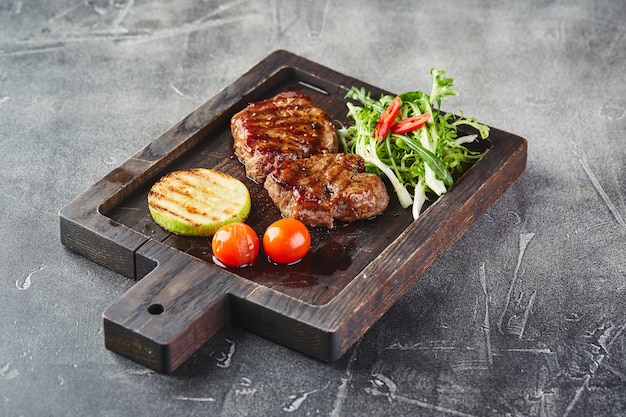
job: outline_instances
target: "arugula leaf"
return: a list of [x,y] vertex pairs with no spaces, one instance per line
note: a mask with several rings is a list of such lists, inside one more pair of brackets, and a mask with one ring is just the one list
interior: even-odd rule
[[453,180],[452,176],[448,170],[446,164],[432,152],[425,148],[419,143],[404,135],[398,135],[409,147],[419,154],[426,164],[428,164],[435,174],[437,179],[439,179],[443,181],[445,185],[450,186],[453,184]]

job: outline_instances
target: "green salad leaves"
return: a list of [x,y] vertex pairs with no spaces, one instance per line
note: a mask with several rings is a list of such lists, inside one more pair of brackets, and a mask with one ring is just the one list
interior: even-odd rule
[[[452,88],[453,78],[444,77],[445,71],[432,69],[433,83],[430,95],[420,91],[402,93],[398,96],[383,95],[377,101],[363,88],[351,87],[344,98],[354,100],[346,102],[348,110],[347,116],[355,123],[337,130],[345,152],[357,154],[364,158],[367,170],[387,178],[393,187],[401,205],[405,208],[412,206],[413,217],[417,219],[423,205],[427,200],[429,194],[442,195],[453,183],[453,172],[461,172],[464,163],[475,161],[483,154],[478,151],[470,151],[464,144],[489,137],[489,127],[478,122],[474,119],[440,112],[441,99],[459,94]],[[458,137],[458,127],[463,125],[470,126],[479,133]]]

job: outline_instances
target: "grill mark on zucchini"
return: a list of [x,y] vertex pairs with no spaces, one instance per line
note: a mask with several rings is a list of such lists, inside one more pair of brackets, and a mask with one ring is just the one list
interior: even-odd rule
[[250,209],[250,198],[248,190],[243,183],[227,174],[215,170],[202,168],[193,168],[187,170],[175,171],[166,175],[153,186],[148,194],[148,203],[153,219],[164,228],[175,233],[185,235],[210,236],[216,231],[218,226],[235,221],[242,221],[246,219]]

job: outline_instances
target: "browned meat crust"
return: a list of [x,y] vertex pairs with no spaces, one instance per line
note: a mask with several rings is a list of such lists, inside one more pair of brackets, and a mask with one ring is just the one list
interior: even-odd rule
[[234,147],[235,153],[245,166],[247,176],[262,184],[268,172],[284,161],[297,159],[320,153],[333,153],[338,151],[338,141],[335,129],[328,115],[322,110],[314,106],[307,96],[294,92],[283,92],[269,99],[252,103],[231,118],[231,131],[234,138]]
[[283,216],[295,218],[310,226],[321,226],[332,228],[334,224],[334,219],[345,222],[371,218],[383,212],[389,203],[389,198],[384,182],[376,175],[364,172],[364,160],[358,155],[338,153],[332,154],[314,155],[308,158],[294,160],[284,162],[267,176],[264,187],[280,210]]

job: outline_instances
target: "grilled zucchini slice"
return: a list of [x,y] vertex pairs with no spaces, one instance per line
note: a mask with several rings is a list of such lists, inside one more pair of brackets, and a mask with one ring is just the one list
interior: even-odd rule
[[239,180],[225,173],[213,169],[201,168],[192,168],[168,173],[153,185],[148,194],[148,204],[151,215],[155,222],[165,229],[178,235],[211,237],[219,228],[228,223],[245,221],[249,214],[251,207],[251,199],[247,187]]

